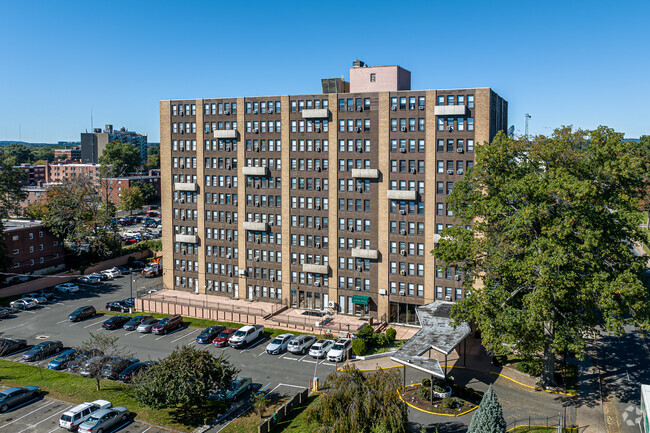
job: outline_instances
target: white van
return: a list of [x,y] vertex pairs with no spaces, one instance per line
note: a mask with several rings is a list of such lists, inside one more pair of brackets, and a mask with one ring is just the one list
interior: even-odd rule
[[63,413],[59,421],[60,427],[67,429],[70,431],[75,431],[79,425],[86,421],[92,413],[100,409],[110,408],[112,405],[109,401],[103,400],[97,400],[90,403],[82,403]]

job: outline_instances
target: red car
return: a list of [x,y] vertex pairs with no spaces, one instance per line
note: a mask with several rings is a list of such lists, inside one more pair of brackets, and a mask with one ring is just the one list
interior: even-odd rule
[[214,338],[213,343],[216,347],[226,347],[229,339],[232,334],[238,330],[234,328],[229,328],[221,332],[218,336]]

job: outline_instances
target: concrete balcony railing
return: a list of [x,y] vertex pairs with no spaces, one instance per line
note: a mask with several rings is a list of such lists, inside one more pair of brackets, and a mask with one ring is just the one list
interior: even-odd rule
[[329,117],[329,110],[327,109],[303,109],[302,111],[302,115],[303,119],[328,119]]
[[175,242],[185,243],[189,243],[194,244],[198,243],[198,236],[196,235],[190,235],[176,234],[175,237]]
[[377,260],[379,255],[378,250],[368,249],[357,248],[353,248],[351,252],[352,257],[357,258],[376,260],[376,258]]
[[412,191],[392,190],[387,190],[387,198],[394,200],[405,200],[410,201],[417,200],[418,196],[417,191]]
[[351,174],[353,178],[378,179],[379,177],[379,170],[377,169],[352,169]]
[[215,130],[213,134],[214,134],[214,138],[221,139],[237,139],[238,135],[238,133],[236,129],[232,129],[228,130]]
[[264,177],[269,176],[270,172],[268,168],[266,167],[243,167],[242,170],[243,175],[250,176],[262,176]]
[[198,184],[196,183],[184,183],[176,182],[178,183],[174,183],[174,189],[177,191],[185,191],[196,192],[198,189]]
[[461,116],[467,114],[467,107],[464,105],[445,105],[443,106],[435,106],[434,111],[435,116]]
[[318,274],[328,274],[329,272],[329,266],[327,265],[309,264],[303,264],[302,268],[303,272]]
[[247,221],[243,223],[243,226],[244,230],[257,231],[268,231],[269,227],[268,223],[262,222],[255,222]]

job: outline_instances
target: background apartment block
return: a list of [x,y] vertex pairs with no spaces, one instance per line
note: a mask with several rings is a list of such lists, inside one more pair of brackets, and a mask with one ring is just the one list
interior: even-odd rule
[[48,273],[65,268],[64,247],[63,240],[54,235],[39,221],[17,220],[4,220],[4,236],[9,258],[12,262],[7,272],[18,274],[37,274]]
[[119,130],[114,130],[112,125],[106,125],[103,131],[99,128],[95,128],[92,133],[81,133],[81,162],[86,163],[98,163],[99,158],[109,142],[117,141],[130,143],[139,149],[142,163],[145,164],[147,161],[147,135],[129,131],[123,127]]
[[444,200],[474,161],[474,146],[489,140],[507,125],[507,102],[489,88],[410,91],[410,72],[396,66],[368,67],[358,60],[350,71],[351,83],[338,79],[322,79],[323,94],[161,101],[161,149],[163,229],[163,248],[165,256],[164,282],[165,288],[279,303],[305,309],[331,309],[343,314],[370,315],[377,319],[406,323],[415,321],[414,307],[438,299],[458,300],[468,295],[462,287],[462,274],[437,262],[430,253],[445,226],[457,223]]

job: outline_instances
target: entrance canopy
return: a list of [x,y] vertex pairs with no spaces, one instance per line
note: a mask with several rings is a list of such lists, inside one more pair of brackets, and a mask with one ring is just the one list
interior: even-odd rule
[[354,304],[363,305],[368,305],[370,300],[370,296],[357,295],[353,295],[352,298],[351,302]]
[[423,371],[434,376],[445,377],[445,373],[437,359],[421,356],[431,349],[435,350],[445,355],[445,359],[471,332],[470,325],[464,322],[459,323],[454,327],[450,318],[452,303],[437,301],[415,309],[422,328],[391,356],[391,360]]

